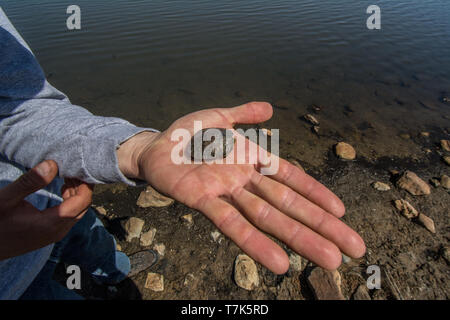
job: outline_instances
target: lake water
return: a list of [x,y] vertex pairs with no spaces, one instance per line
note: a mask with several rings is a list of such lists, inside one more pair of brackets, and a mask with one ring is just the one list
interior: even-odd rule
[[[450,91],[450,0],[403,0],[379,1],[331,0],[327,1],[299,0],[222,0],[176,1],[148,0],[126,1],[121,0],[37,1],[0,1],[1,6],[32,48],[42,65],[51,83],[70,96],[72,101],[98,114],[123,117],[137,124],[162,129],[181,115],[208,106],[232,106],[251,100],[264,100],[278,104],[271,126],[284,130],[284,141],[297,141],[299,136],[315,139],[306,124],[297,118],[309,111],[312,104],[323,105],[322,122],[325,145],[341,137],[361,145],[361,149],[367,156],[376,149],[377,154],[394,153],[399,150],[383,150],[383,141],[392,136],[413,130],[431,130],[448,125],[450,106],[439,100]],[[66,27],[66,8],[72,4],[80,5],[82,15],[82,30],[69,32]],[[381,30],[368,30],[366,26],[366,8],[375,2],[381,9]],[[310,142],[302,148],[313,147]]]

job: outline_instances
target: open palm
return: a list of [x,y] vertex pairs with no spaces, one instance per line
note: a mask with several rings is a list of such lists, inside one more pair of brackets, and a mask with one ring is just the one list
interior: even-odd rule
[[267,177],[259,172],[260,164],[175,164],[171,159],[172,150],[178,142],[170,140],[174,129],[185,128],[193,134],[193,121],[202,121],[203,128],[232,128],[236,124],[254,124],[268,120],[272,115],[272,108],[268,103],[252,102],[241,106],[230,108],[204,110],[190,114],[176,121],[165,131],[160,134],[140,155],[139,166],[143,176],[153,187],[188,206],[203,212],[220,230],[237,244],[242,250],[272,271],[279,274],[286,272],[289,267],[289,260],[284,250],[263,233],[269,234],[282,241],[299,254],[327,269],[336,269],[341,263],[341,252],[355,258],[361,257],[365,252],[365,245],[358,234],[338,219],[344,215],[345,211],[344,205],[331,191],[301,170],[284,160],[280,159],[278,173]]

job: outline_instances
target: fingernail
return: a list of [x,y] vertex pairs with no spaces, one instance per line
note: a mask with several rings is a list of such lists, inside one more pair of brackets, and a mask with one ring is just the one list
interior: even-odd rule
[[37,165],[35,168],[39,175],[43,177],[47,176],[50,172],[51,171],[51,167],[47,161],[44,161]]

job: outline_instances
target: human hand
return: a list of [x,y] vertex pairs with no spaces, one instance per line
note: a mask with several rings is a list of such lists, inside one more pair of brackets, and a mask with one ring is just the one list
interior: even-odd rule
[[0,260],[21,255],[59,241],[67,234],[72,227],[86,212],[91,202],[92,196],[92,187],[75,179],[66,179],[62,192],[63,201],[60,205],[40,211],[28,202],[24,198],[50,184],[57,174],[58,168],[54,161],[48,160],[42,162],[15,181],[0,190]]
[[260,173],[261,164],[175,164],[171,159],[171,151],[178,142],[170,140],[174,130],[182,128],[189,130],[193,136],[193,121],[202,121],[204,128],[232,128],[236,123],[253,124],[269,120],[272,115],[272,108],[268,103],[255,102],[232,108],[214,109],[204,110],[189,114],[177,120],[163,133],[142,133],[129,140],[118,151],[120,168],[127,176],[145,180],[158,190],[183,203],[204,213],[220,230],[237,244],[242,250],[272,271],[279,274],[286,272],[290,266],[286,252],[262,232],[268,233],[285,243],[296,252],[324,268],[334,270],[341,264],[342,258],[341,251],[352,258],[358,258],[365,254],[365,245],[360,236],[339,219],[346,212],[343,203],[331,191],[301,170],[284,160],[279,159],[279,170],[275,175],[265,176]]

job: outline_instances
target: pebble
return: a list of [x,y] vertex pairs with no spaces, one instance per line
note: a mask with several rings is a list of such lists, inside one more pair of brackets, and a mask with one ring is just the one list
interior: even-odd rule
[[300,170],[304,172],[305,171],[301,164],[296,160],[291,160],[290,162],[295,166],[300,169]]
[[220,244],[221,240],[219,240],[219,236],[220,238],[221,234],[218,230],[214,230],[216,231],[211,232],[211,236],[214,242],[219,242]]
[[254,289],[259,286],[259,277],[257,267],[254,261],[248,256],[244,254],[240,254],[242,255],[238,255],[235,261],[234,272],[234,279],[237,285],[242,288],[250,291]]
[[354,148],[349,144],[344,142],[339,142],[335,147],[336,155],[342,159],[349,160],[354,160],[356,157],[356,152]]
[[450,152],[450,140],[440,140],[440,142],[442,149],[444,149],[446,151]]
[[313,125],[319,126],[318,125],[320,124],[318,120],[312,115],[310,114],[306,114],[305,116],[304,114],[304,119]]
[[163,195],[159,193],[149,185],[145,190],[141,192],[137,201],[137,205],[142,208],[155,207],[165,207],[171,205],[174,201],[174,200]]
[[353,300],[371,300],[371,298],[367,290],[367,287],[364,285],[360,285],[354,293],[352,297]]
[[122,248],[120,244],[118,242],[116,245],[116,250],[118,251],[122,251]]
[[144,233],[140,236],[140,245],[144,247],[150,246],[153,242],[157,230],[154,228],[151,229]]
[[446,189],[450,189],[450,178],[446,175],[442,175],[441,179],[440,180],[440,184]]
[[315,267],[311,272],[307,279],[308,284],[313,292],[316,299],[319,300],[345,300],[340,288],[341,282],[340,274],[337,270],[333,272],[331,271],[325,270],[319,267]]
[[450,250],[449,246],[443,246],[442,251],[442,255],[445,260],[446,260],[447,264],[450,264]]
[[410,171],[405,171],[401,177],[397,180],[397,185],[399,188],[404,189],[413,195],[427,195],[431,193],[431,190],[429,185],[415,174],[414,172]]
[[430,133],[428,132],[422,132],[420,133],[422,137],[429,137],[430,135]]
[[410,219],[414,218],[418,216],[418,211],[407,201],[403,199],[399,199],[401,200],[395,200],[394,203],[397,210],[403,214],[406,218]]
[[440,186],[440,181],[437,179],[434,178],[430,179],[430,184],[437,188],[438,187]]
[[387,191],[391,189],[389,185],[385,183],[381,182],[378,181],[378,182],[373,183],[373,188],[374,188],[379,191]]
[[106,216],[107,214],[107,212],[105,208],[101,206],[97,207],[95,207],[95,208],[99,214],[103,215],[101,216]]
[[412,137],[408,134],[405,133],[403,134],[398,135],[403,139],[409,139]]
[[428,230],[432,233],[436,233],[434,222],[432,219],[425,215],[421,213],[420,213],[418,217],[418,221]]
[[154,273],[148,273],[147,276],[145,283],[145,288],[149,289],[156,292],[164,291],[164,276],[160,274]]
[[301,271],[303,268],[303,260],[301,256],[297,254],[293,253],[289,255],[289,257],[290,267],[295,271]]
[[320,126],[313,126],[313,131],[317,134],[319,134],[320,128]]
[[164,256],[166,248],[164,244],[160,243],[161,244],[155,244],[153,247],[154,250],[158,252],[158,253],[161,257]]
[[443,159],[446,164],[450,166],[450,156],[444,156]]
[[342,254],[342,262],[346,264],[350,263],[351,262],[351,258],[344,254]]
[[270,137],[272,136],[272,131],[269,129],[263,128],[261,129],[263,133],[267,136],[271,136]]
[[126,232],[126,241],[130,242],[131,240],[135,238],[139,238],[142,231],[142,229],[145,223],[145,221],[141,219],[135,217],[131,217],[125,221],[123,225],[124,228]]
[[192,214],[186,214],[188,215],[183,215],[181,218],[184,223],[189,227],[190,227],[194,224],[193,219],[193,218]]

